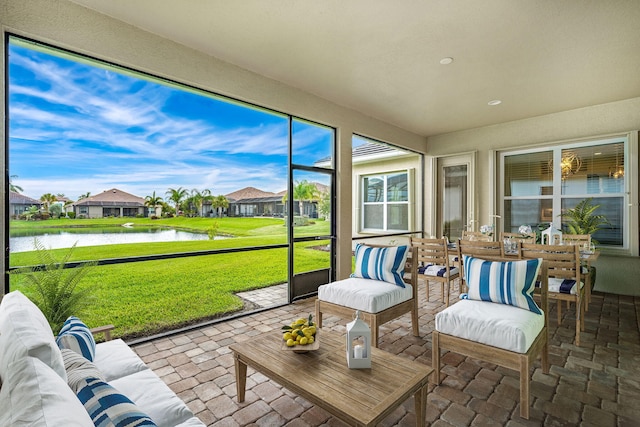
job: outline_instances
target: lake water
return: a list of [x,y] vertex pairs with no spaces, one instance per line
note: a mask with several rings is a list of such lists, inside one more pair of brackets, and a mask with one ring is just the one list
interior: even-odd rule
[[[133,243],[168,242],[178,241],[209,240],[207,233],[193,233],[171,229],[145,228],[137,228],[115,227],[111,229],[102,229],[91,232],[91,228],[76,229],[71,232],[64,230],[49,232],[35,236],[22,236],[10,237],[10,253],[34,251],[34,238],[37,238],[46,248],[51,249],[70,248],[75,242],[77,247],[116,244]],[[223,236],[216,236],[215,240],[227,238]]]

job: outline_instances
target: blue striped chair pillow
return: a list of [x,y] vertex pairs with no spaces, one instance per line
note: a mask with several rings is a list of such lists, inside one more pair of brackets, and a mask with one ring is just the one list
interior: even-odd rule
[[405,286],[403,279],[404,269],[408,254],[408,246],[382,247],[372,247],[361,244],[357,244],[355,250],[355,270],[351,277],[357,277],[378,280],[392,283],[404,288]]
[[119,392],[111,385],[97,378],[87,378],[80,382],[77,396],[84,406],[96,427],[123,427],[156,426],[149,416],[145,414],[128,398]]
[[543,314],[535,302],[532,296],[542,260],[536,259],[502,262],[485,260],[464,255],[463,260],[465,277],[468,288],[467,294],[460,295],[462,299],[478,300],[511,305],[528,310],[538,314]]
[[63,325],[56,339],[59,348],[62,349],[66,348],[74,351],[80,354],[90,361],[93,361],[95,357],[96,347],[96,343],[90,330],[81,320],[74,316],[70,316]]

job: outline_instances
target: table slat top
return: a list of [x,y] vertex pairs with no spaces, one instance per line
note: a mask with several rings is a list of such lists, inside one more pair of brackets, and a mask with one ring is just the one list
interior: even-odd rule
[[232,344],[230,348],[240,360],[271,378],[280,384],[310,401],[321,400],[324,408],[345,420],[371,425],[381,421],[389,407],[406,399],[427,383],[429,374],[434,370],[429,366],[397,356],[376,348],[372,348],[372,369],[348,369],[346,357],[346,338],[335,333],[321,330],[319,334],[320,346],[318,350],[305,353],[297,353],[281,349],[281,337],[279,333],[272,333],[242,343]]

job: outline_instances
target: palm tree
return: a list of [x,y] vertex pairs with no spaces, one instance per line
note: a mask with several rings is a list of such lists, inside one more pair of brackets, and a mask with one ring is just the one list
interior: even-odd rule
[[51,204],[57,201],[57,200],[56,196],[50,193],[46,193],[41,196],[40,199],[44,204],[44,210],[48,212]]
[[197,216],[203,216],[203,211],[202,213],[203,206],[206,201],[211,201],[213,197],[210,190],[206,189],[200,191],[194,188],[191,192],[191,196],[190,198],[194,206],[198,208]]
[[83,194],[78,197],[78,200],[83,200],[81,199],[89,198],[91,194],[91,192],[86,192],[88,193]]
[[212,199],[212,207],[216,209],[218,215],[216,216],[221,217],[222,214],[221,209],[226,208],[228,208],[229,204],[229,203],[228,199],[224,196],[223,195],[219,195]]
[[162,198],[158,196],[156,196],[155,190],[151,196],[147,196],[146,195],[144,204],[149,208],[153,208],[153,214],[155,215],[156,213],[155,208],[163,202]]
[[165,194],[169,196],[169,200],[173,202],[177,214],[179,212],[181,204],[187,195],[188,191],[182,187],[176,188],[178,189],[169,188]]
[[19,177],[16,175],[11,175],[9,181],[9,187],[10,191],[14,192],[19,193],[24,190],[23,189],[23,188],[17,185],[13,184],[13,179]]
[[[313,200],[317,198],[318,192],[316,185],[306,180],[301,181],[297,182],[293,189],[293,201],[297,200],[299,204],[299,215],[303,216],[304,201],[309,201]],[[283,199],[283,204],[287,199],[286,193]]]

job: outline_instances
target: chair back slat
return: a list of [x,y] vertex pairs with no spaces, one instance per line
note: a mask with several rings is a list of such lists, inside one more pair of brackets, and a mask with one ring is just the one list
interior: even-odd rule
[[503,253],[500,242],[488,241],[476,241],[459,239],[457,244],[458,248],[458,253],[461,260],[463,255],[466,255],[484,259],[493,260],[503,258]]
[[429,264],[449,267],[449,262],[448,247],[446,239],[416,238],[411,238],[411,246],[415,248],[417,252],[417,259],[419,264],[424,265],[429,265]]
[[568,244],[572,245],[576,245],[585,250],[590,250],[591,246],[591,234],[563,234],[563,244],[567,245]]
[[578,283],[580,280],[580,257],[579,246],[575,245],[561,245],[533,244],[523,243],[521,246],[521,257],[526,259],[537,258],[541,258],[546,261],[549,277],[553,277],[576,280]]

